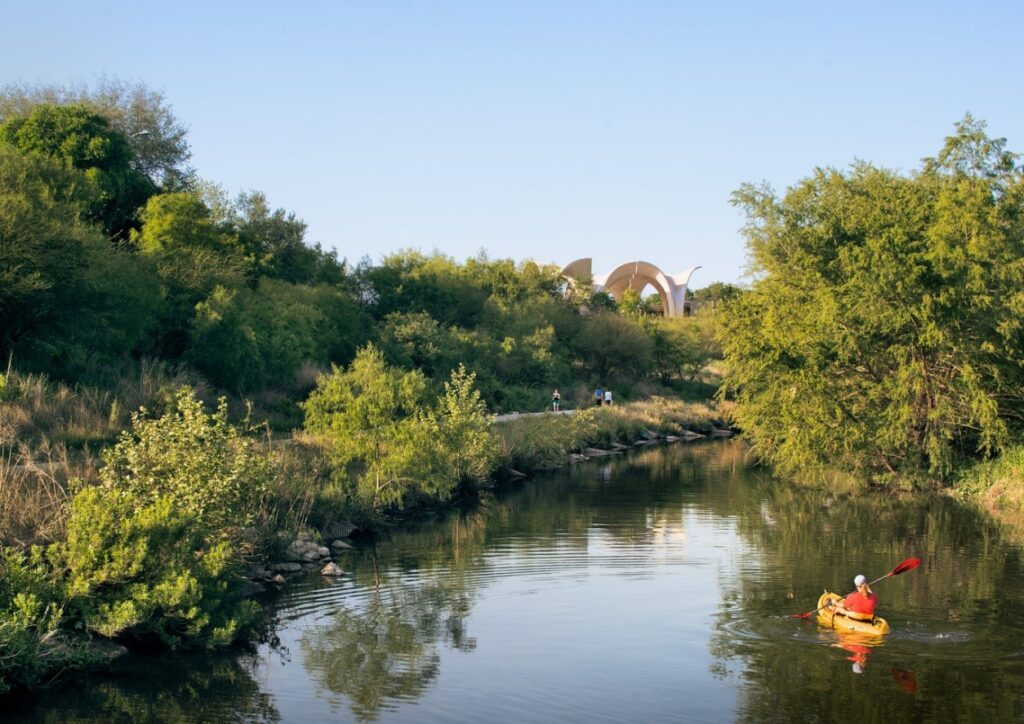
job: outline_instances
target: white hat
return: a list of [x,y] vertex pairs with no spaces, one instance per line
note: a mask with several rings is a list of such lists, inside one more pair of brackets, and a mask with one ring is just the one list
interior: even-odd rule
[[855,586],[859,587],[860,586],[866,583],[866,577],[862,574],[858,574],[854,580]]

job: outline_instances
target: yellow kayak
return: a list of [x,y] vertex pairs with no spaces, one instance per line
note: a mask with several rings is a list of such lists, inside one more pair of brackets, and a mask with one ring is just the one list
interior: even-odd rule
[[826,607],[831,601],[841,601],[844,597],[840,595],[826,591],[819,599],[818,604],[820,610],[817,613],[818,622],[822,625],[838,630],[847,631],[852,631],[870,635],[882,635],[889,632],[890,628],[886,620],[876,615],[871,621],[854,619],[840,614],[834,614],[832,610]]

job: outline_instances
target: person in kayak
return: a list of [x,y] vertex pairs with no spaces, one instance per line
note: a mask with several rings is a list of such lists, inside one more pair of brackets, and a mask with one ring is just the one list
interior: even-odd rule
[[870,588],[864,575],[858,574],[853,581],[858,590],[849,594],[842,601],[837,601],[834,609],[835,613],[854,619],[866,621],[873,621],[878,601],[878,597]]

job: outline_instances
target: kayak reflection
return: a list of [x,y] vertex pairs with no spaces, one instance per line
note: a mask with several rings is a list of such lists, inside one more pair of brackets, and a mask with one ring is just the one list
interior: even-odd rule
[[[846,658],[852,663],[852,671],[857,674],[863,673],[868,661],[869,656],[874,646],[880,645],[880,641],[876,637],[868,637],[864,635],[855,633],[837,633],[838,640],[832,646],[840,649],[849,654]],[[875,642],[869,639],[875,638]]]

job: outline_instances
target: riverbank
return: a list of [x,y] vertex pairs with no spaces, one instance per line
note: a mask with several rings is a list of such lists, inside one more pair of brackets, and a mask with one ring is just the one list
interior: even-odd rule
[[1024,544],[1024,444],[1008,447],[997,459],[980,462],[960,472],[952,489],[953,494],[960,499],[972,502],[982,507],[1008,530],[1009,536]]
[[[332,476],[322,449],[300,434],[287,446],[258,435],[253,424],[231,425],[224,403],[210,415],[187,388],[181,388],[160,418],[133,417],[131,429],[121,431],[117,444],[102,451],[103,466],[95,455],[50,460],[40,466],[27,449],[0,461],[0,476],[20,493],[10,496],[0,579],[0,689],[36,687],[66,672],[105,666],[132,647],[217,648],[260,635],[263,616],[253,598],[287,584],[288,577],[319,571],[331,576],[343,571],[352,533],[398,525],[432,506],[451,505],[447,498],[418,497],[413,505],[378,514],[345,493]],[[637,445],[723,433],[724,417],[715,405],[657,398],[607,408],[582,410],[570,415],[540,414],[492,423],[490,432],[498,449],[490,485]],[[16,524],[21,540],[10,535]]]

